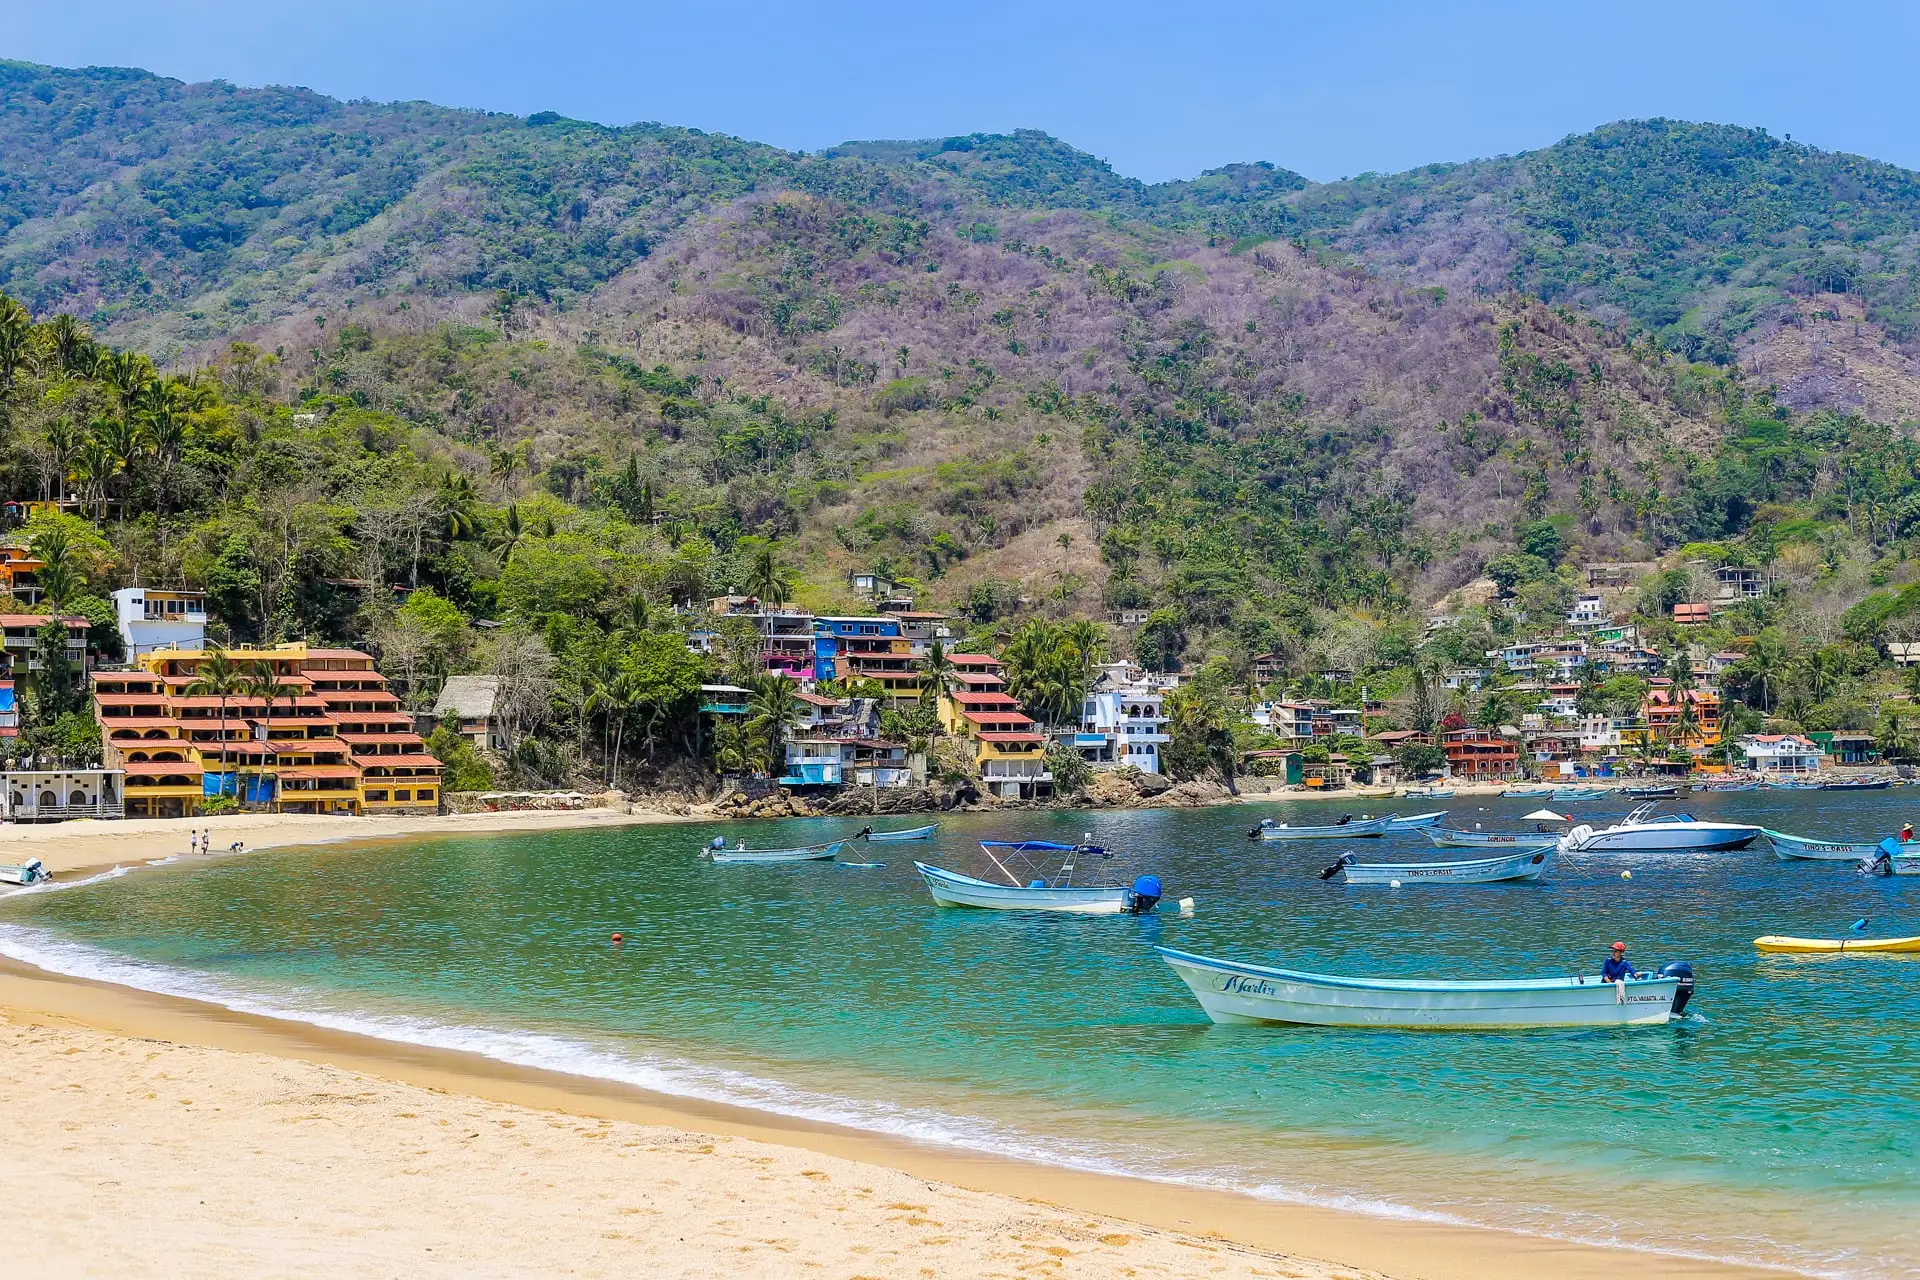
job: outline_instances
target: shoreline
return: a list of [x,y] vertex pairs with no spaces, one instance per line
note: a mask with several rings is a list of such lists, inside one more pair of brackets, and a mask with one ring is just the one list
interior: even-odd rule
[[[1526,1280],[1549,1272],[1562,1280],[1601,1280],[1625,1269],[1652,1280],[1749,1280],[1791,1273],[1633,1250],[1580,1244],[1480,1227],[1415,1221],[1342,1209],[1304,1206],[936,1147],[874,1133],[645,1090],[629,1085],[509,1064],[472,1053],[413,1045],[226,1009],[218,1005],[58,974],[0,957],[0,1023],[48,1028],[79,1037],[131,1038],[160,1053],[198,1051],[232,1064],[263,1057],[542,1114],[634,1125],[846,1161],[874,1185],[889,1171],[917,1181],[919,1196],[968,1195],[992,1197],[999,1213],[1049,1211],[1144,1225],[1185,1247],[1252,1255],[1246,1260],[1312,1267],[1309,1277],[1364,1274],[1400,1280]],[[566,1146],[582,1159],[597,1149],[584,1141]],[[1078,1274],[1125,1275],[1103,1267]]]

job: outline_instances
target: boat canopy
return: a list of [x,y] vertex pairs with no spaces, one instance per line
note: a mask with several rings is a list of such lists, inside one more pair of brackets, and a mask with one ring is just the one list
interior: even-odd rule
[[1035,852],[1105,852],[1100,846],[1084,844],[1071,844],[1037,840],[1026,841],[980,841],[981,847],[988,849],[1002,849],[1020,853]]

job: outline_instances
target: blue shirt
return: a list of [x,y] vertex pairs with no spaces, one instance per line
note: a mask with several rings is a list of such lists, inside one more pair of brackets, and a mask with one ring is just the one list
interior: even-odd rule
[[1608,982],[1612,982],[1628,977],[1638,977],[1637,972],[1629,962],[1623,958],[1617,960],[1610,957],[1603,963],[1602,972],[1602,980]]

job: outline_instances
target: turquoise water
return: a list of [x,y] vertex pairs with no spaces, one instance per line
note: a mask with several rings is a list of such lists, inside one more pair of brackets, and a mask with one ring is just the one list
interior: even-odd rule
[[[1920,1274],[1920,957],[1783,958],[1755,954],[1750,939],[1771,932],[1832,936],[1865,914],[1875,934],[1920,933],[1920,881],[1860,880],[1846,866],[1777,862],[1762,844],[1736,854],[1590,857],[1543,885],[1389,889],[1324,884],[1315,875],[1346,845],[1249,843],[1244,831],[1258,816],[1324,821],[1323,804],[1215,811],[947,816],[935,842],[851,849],[885,868],[712,866],[694,855],[714,833],[764,846],[820,840],[859,822],[652,827],[325,849],[140,872],[110,881],[0,901],[0,950],[47,966],[372,1033],[1017,1156],[1389,1213],[1425,1215],[1861,1278]],[[1615,936],[1643,967],[1688,958],[1701,975],[1693,1022],[1648,1030],[1484,1035],[1213,1027],[1149,947],[1155,943],[1337,972],[1447,976],[1592,972]],[[1200,904],[1193,919],[1095,919],[948,911],[933,907],[911,866],[915,857],[978,873],[980,838],[1079,838],[1084,831],[1118,852],[1097,874],[1122,883],[1149,869]],[[1866,838],[1895,828],[1920,795],[1890,793],[1696,796],[1683,807],[1809,834]],[[1453,821],[1502,828],[1537,802],[1452,801]],[[1369,860],[1428,855],[1427,841],[1415,834],[1353,843]]]

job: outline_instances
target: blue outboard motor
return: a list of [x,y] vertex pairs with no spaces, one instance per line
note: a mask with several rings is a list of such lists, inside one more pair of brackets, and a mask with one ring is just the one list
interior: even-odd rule
[[1125,910],[1128,914],[1143,915],[1153,911],[1163,894],[1163,886],[1158,877],[1148,874],[1137,878],[1129,890],[1125,899]]
[[714,851],[723,850],[726,846],[725,840],[724,836],[715,836],[710,842],[708,846],[709,850]]
[[1661,969],[1660,976],[1664,978],[1678,978],[1678,982],[1673,1002],[1669,1016],[1680,1017],[1683,1013],[1694,992],[1695,986],[1694,972],[1690,963],[1682,961],[1668,963]]

